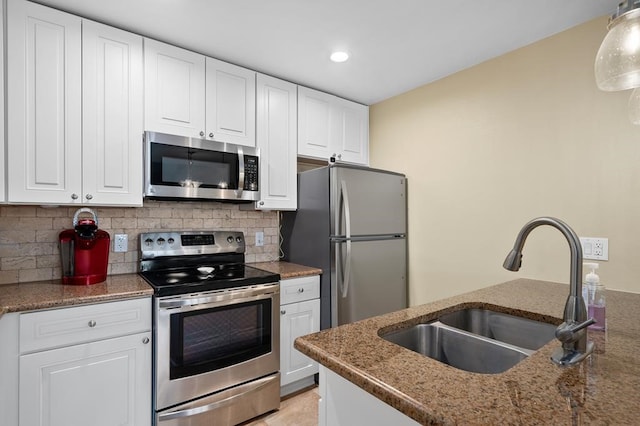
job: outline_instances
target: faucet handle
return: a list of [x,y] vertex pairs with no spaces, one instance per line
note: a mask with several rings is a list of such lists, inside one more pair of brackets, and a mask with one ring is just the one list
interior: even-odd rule
[[560,325],[556,330],[555,335],[557,339],[564,343],[573,342],[577,340],[576,333],[581,330],[596,322],[595,318],[589,318],[589,319],[581,323],[568,324],[565,322]]

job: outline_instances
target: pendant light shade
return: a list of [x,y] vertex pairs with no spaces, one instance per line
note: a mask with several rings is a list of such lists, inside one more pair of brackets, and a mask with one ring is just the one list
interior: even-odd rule
[[620,91],[640,87],[640,0],[628,0],[618,5],[618,12],[612,16],[608,27],[609,31],[601,45],[596,57],[595,66],[595,77],[598,88],[604,91]]

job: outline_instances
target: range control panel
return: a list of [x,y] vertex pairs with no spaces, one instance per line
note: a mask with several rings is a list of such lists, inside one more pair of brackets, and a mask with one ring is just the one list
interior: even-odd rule
[[243,233],[238,231],[183,231],[181,232],[163,232],[141,233],[140,238],[141,259],[151,259],[162,256],[174,256],[200,254],[210,254],[245,253],[245,242]]

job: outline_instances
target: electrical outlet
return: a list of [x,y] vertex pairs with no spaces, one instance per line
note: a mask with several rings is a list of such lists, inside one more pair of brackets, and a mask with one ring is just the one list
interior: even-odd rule
[[262,232],[256,232],[255,239],[255,245],[258,246],[263,246],[264,244],[264,233]]
[[580,237],[582,247],[583,255],[583,259],[588,260],[601,260],[608,261],[608,238],[584,237]]
[[116,252],[127,252],[128,246],[128,235],[126,234],[115,234],[114,239],[114,247],[113,251]]

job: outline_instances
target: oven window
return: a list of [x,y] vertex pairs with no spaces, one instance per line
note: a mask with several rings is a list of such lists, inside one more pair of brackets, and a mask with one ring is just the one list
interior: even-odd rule
[[151,151],[151,184],[169,186],[184,186],[186,182],[190,183],[195,182],[200,187],[206,188],[237,189],[238,154],[236,154],[154,143],[150,145]]
[[272,303],[271,299],[261,300],[175,314],[171,314],[170,378],[175,379],[194,375],[227,367],[271,352],[271,315]]

